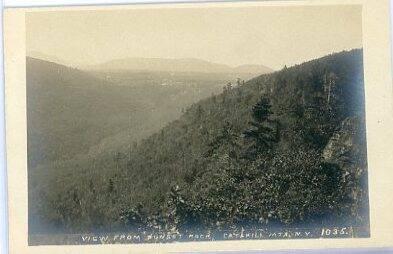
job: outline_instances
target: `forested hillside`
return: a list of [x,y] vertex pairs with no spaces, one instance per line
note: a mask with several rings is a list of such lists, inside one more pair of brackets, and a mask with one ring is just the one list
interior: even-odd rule
[[[132,145],[128,149],[92,158],[81,163],[76,162],[60,166],[56,172],[51,171],[37,177],[29,200],[34,200],[29,220],[33,232],[41,232],[49,227],[56,232],[80,232],[126,230],[153,230],[164,229],[181,231],[263,226],[272,227],[336,224],[367,225],[367,169],[364,112],[363,61],[361,49],[331,55],[249,80],[235,85],[228,84],[221,94],[212,96],[189,106],[181,116],[150,136]],[[38,183],[44,178],[45,184]]]
[[[229,82],[237,81],[235,75],[205,73],[201,74],[138,72],[133,71],[112,73],[89,73],[55,63],[33,58],[27,56],[26,63],[28,140],[29,195],[34,195],[36,188],[45,193],[49,191],[47,184],[54,179],[61,182],[64,174],[69,174],[73,177],[78,178],[80,174],[85,174],[85,169],[91,169],[99,173],[103,169],[110,171],[113,166],[113,158],[119,152],[128,151],[135,143],[157,131],[171,121],[178,118],[186,107],[199,100],[221,92],[222,86]],[[109,160],[109,165],[100,162]],[[29,201],[29,205],[36,204]]]
[[114,76],[110,79],[105,76],[83,72],[77,69],[50,62],[28,57],[27,62],[27,99],[29,144],[29,165],[33,168],[40,164],[45,164],[55,161],[72,159],[78,155],[96,152],[100,150],[119,148],[119,142],[126,146],[158,130],[169,122],[179,117],[182,109],[194,102],[220,92],[223,85],[230,81],[227,76],[219,75],[201,76],[195,73],[193,77],[182,77],[180,83],[177,77],[173,78],[163,73],[130,73]]

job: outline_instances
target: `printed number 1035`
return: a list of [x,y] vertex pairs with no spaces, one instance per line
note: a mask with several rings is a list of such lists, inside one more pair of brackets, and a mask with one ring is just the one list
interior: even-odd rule
[[349,228],[347,227],[337,228],[339,227],[335,227],[333,228],[322,228],[321,233],[321,237],[332,236],[345,236],[349,235]]

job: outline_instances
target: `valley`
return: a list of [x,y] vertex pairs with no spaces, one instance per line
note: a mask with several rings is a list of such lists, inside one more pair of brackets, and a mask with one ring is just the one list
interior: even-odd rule
[[[271,73],[259,75],[244,82],[226,75],[201,75],[199,80],[189,73],[183,74],[110,71],[87,72],[56,65],[39,62],[46,72],[34,71],[31,75],[28,121],[29,125],[29,201],[29,229],[31,234],[44,233],[130,232],[172,230],[179,232],[267,227],[272,228],[336,225],[368,226],[367,159],[365,132],[364,91],[362,49],[332,54]],[[55,125],[38,125],[49,122]]]

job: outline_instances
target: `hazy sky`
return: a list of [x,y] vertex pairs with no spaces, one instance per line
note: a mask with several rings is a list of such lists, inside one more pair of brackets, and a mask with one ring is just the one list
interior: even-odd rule
[[244,64],[262,64],[279,70],[285,64],[289,66],[295,64],[341,50],[362,47],[361,6],[330,6],[318,7],[314,6],[264,7],[210,8],[150,9],[82,11],[33,12],[26,15],[27,43],[27,52],[35,51],[61,59],[73,65],[91,65],[118,58],[131,57],[186,58],[198,58],[210,61],[234,66]]

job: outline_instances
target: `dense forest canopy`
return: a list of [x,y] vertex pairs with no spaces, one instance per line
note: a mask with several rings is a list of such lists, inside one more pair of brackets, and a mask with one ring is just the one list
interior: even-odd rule
[[262,75],[245,82],[228,83],[220,93],[203,99],[186,108],[180,116],[152,134],[119,150],[53,165],[37,167],[34,174],[29,174],[29,229],[31,233],[66,232],[70,233],[136,230],[169,230],[183,232],[189,230],[205,230],[259,227],[282,227],[316,225],[358,225],[363,226],[368,224],[367,172],[362,49],[357,49],[333,54],[269,74]]

